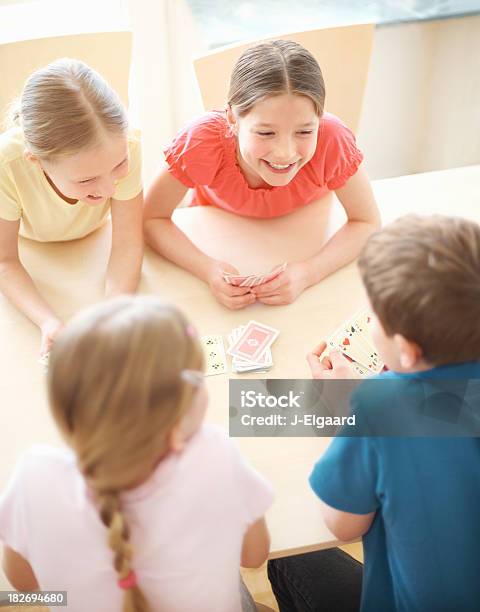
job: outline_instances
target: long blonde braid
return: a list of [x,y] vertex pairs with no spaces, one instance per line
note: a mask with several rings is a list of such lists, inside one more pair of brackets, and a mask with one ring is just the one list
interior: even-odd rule
[[153,296],[122,296],[90,308],[70,322],[55,343],[49,364],[48,385],[52,414],[64,438],[76,453],[78,466],[95,495],[100,519],[107,529],[107,543],[113,554],[113,562],[120,588],[124,589],[123,612],[147,612],[150,608],[137,582],[134,564],[134,553],[130,538],[130,531],[121,502],[121,492],[136,486],[150,475],[158,462],[168,451],[168,435],[190,407],[196,387],[182,375],[185,370],[203,370],[203,358],[200,344],[187,320],[177,309]]

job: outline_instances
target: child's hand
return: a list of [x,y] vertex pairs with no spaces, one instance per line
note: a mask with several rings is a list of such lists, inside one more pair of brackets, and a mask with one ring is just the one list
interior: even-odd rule
[[360,377],[350,367],[348,359],[338,350],[331,351],[328,356],[324,356],[320,361],[321,356],[327,346],[326,342],[322,341],[313,351],[307,354],[306,358],[310,367],[313,379],[322,379],[326,380],[337,379],[359,379]]
[[260,302],[270,305],[280,305],[292,303],[308,286],[308,280],[307,269],[304,262],[287,264],[285,271],[272,280],[261,285],[251,288],[252,292]]
[[230,285],[224,280],[223,275],[226,271],[234,274],[238,274],[238,270],[230,264],[219,261],[215,261],[210,270],[208,278],[208,283],[216,299],[222,304],[229,308],[234,310],[243,308],[251,303],[255,302],[255,297],[252,293],[250,287],[238,287]]
[[59,332],[63,329],[63,323],[56,318],[52,318],[45,321],[41,326],[41,340],[40,355],[41,357],[47,354],[51,349],[53,345],[55,338]]

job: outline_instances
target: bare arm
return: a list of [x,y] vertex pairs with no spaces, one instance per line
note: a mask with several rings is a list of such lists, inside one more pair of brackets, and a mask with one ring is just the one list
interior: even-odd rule
[[375,516],[375,512],[360,515],[341,511],[331,507],[322,502],[322,514],[325,522],[328,528],[339,540],[348,541],[356,539],[361,537],[369,530]]
[[190,240],[173,222],[171,218],[173,212],[189,189],[170,174],[167,169],[159,174],[146,195],[145,216],[145,233],[147,243],[156,251],[177,265],[189,271],[202,280],[208,282],[209,269],[214,265],[215,261],[197,248]]
[[292,303],[304,289],[317,283],[327,276],[355,259],[359,254],[369,236],[380,227],[380,216],[374,198],[369,180],[364,169],[361,165],[358,170],[336,194],[347,214],[347,221],[330,239],[317,254],[307,260],[290,264],[285,271],[278,277],[254,290],[260,302],[273,305]]
[[3,569],[6,576],[12,586],[19,591],[27,591],[39,589],[39,586],[30,564],[18,553],[5,545],[3,555]]
[[7,221],[0,218],[0,290],[9,300],[16,307],[35,324],[39,327],[42,333],[42,341],[41,354],[48,351],[55,335],[61,328],[62,324],[46,301],[41,296],[28,273],[20,262],[18,250],[18,236],[20,221]]
[[205,282],[209,284],[216,298],[227,307],[234,309],[242,308],[255,300],[248,288],[241,288],[228,285],[222,278],[222,271],[236,272],[235,268],[227,263],[215,260],[196,247],[191,241],[173,222],[171,218],[174,211],[189,189],[164,169],[157,177],[150,188],[145,198],[144,229],[146,242],[157,252],[177,265],[187,270]]
[[143,192],[132,199],[123,201],[119,200],[112,200],[111,212],[112,218],[112,243],[107,272],[105,293],[107,297],[121,294],[134,292],[137,288],[140,276],[143,254],[142,216],[143,210]]
[[350,178],[344,186],[336,191],[337,196],[344,208],[347,215],[347,223],[335,233],[318,254],[306,262],[309,269],[309,285],[315,284],[336,270],[350,262],[358,256],[369,236],[380,227],[380,216],[368,177],[363,167],[361,165],[356,173]]
[[241,567],[252,568],[256,568],[263,564],[267,559],[270,548],[270,538],[267,526],[263,517],[250,526],[244,537],[242,549],[241,562]]

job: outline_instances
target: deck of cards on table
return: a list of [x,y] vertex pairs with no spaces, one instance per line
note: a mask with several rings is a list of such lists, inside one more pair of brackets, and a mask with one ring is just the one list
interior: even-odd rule
[[228,272],[223,272],[223,278],[228,284],[241,287],[254,287],[263,284],[272,280],[278,276],[286,269],[287,263],[284,263],[276,266],[268,272],[246,275],[233,274]]
[[[235,373],[248,372],[265,372],[271,369],[273,363],[271,347],[279,334],[279,330],[252,320],[246,324],[233,329],[228,338],[229,343],[228,354],[232,356],[232,368]],[[207,335],[200,338],[206,361],[205,376],[228,373],[227,362],[222,335]]]
[[365,307],[347,320],[328,338],[327,343],[328,350],[339,350],[351,360],[351,366],[354,371],[362,377],[366,377],[371,375],[380,373],[384,368],[384,364],[381,360],[373,342],[371,334],[371,315]]
[[228,352],[232,357],[232,370],[237,373],[248,372],[265,372],[271,369],[273,362],[271,348],[273,343],[279,335],[279,330],[258,322],[252,320],[246,325],[234,328],[228,338],[229,344]]

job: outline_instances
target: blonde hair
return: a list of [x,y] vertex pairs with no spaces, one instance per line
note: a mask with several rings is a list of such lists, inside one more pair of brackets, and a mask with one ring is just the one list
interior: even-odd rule
[[371,237],[359,257],[359,269],[373,309],[388,336],[399,334],[421,346],[424,359],[432,365],[480,360],[480,225],[465,219],[437,215],[424,217],[407,214]]
[[[184,316],[175,308],[152,296],[122,296],[88,309],[71,321],[54,344],[49,365],[48,387],[51,410],[56,423],[65,439],[76,454],[79,468],[95,494],[101,519],[108,530],[107,541],[114,554],[113,563],[120,581],[131,575],[133,551],[129,540],[130,530],[122,509],[120,492],[137,485],[140,479],[147,478],[162,455],[168,451],[168,435],[190,407],[196,386],[183,374],[184,370],[203,370],[202,348]],[[139,587],[125,590],[123,612],[144,612],[150,609]]]
[[126,112],[117,94],[97,72],[84,63],[76,59],[62,58],[33,73],[27,80],[17,106],[11,113],[13,122],[22,125],[26,146],[31,153],[46,161],[51,161],[74,154],[84,149],[97,146],[105,133],[122,135],[128,130],[128,121]]
[[289,93],[308,97],[313,102],[316,114],[320,117],[323,113],[325,97],[325,86],[321,70],[316,60],[310,52],[298,43],[281,39],[259,44],[244,51],[235,65],[231,77],[228,98],[228,103],[239,117],[245,116],[256,103],[268,97]]

